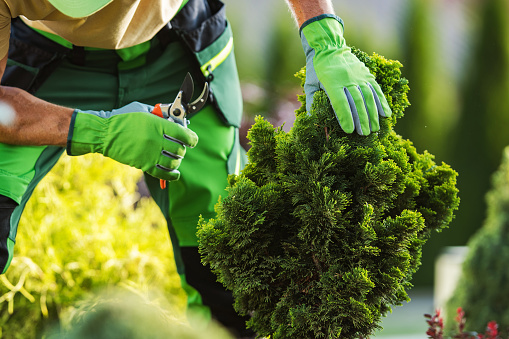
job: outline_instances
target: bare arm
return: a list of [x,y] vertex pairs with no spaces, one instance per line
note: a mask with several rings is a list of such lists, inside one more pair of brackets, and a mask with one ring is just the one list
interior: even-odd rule
[[295,19],[299,28],[306,20],[307,20],[322,14],[334,14],[334,10],[332,5],[331,0],[286,0]]
[[[0,100],[6,103],[12,107],[16,114],[15,118],[12,124],[6,125],[0,124],[0,143],[16,145],[55,145],[64,147],[66,146],[68,130],[73,110],[73,109],[63,107],[49,103],[37,98],[23,90],[14,87],[0,86]],[[7,60],[7,56],[0,61],[0,79],[5,70]],[[0,115],[7,114],[4,112],[0,111]]]

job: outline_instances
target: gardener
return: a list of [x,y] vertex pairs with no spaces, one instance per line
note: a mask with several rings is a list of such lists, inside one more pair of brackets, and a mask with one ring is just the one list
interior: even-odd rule
[[[218,0],[2,0],[0,4],[0,68],[2,76],[1,100],[11,106],[0,111],[0,271],[5,272],[12,258],[17,226],[24,207],[37,184],[57,161],[64,151],[73,156],[96,152],[144,171],[147,185],[167,220],[179,273],[188,296],[189,308],[210,312],[202,303],[211,307],[213,316],[242,336],[245,328],[244,319],[237,317],[231,306],[232,298],[200,263],[195,232],[199,214],[208,219],[214,216],[213,206],[224,191],[227,175],[239,171],[244,160],[239,141],[242,101],[232,46],[231,30],[226,20],[224,5]],[[366,135],[379,129],[379,115],[387,116],[391,113],[379,87],[363,64],[351,54],[343,38],[343,23],[334,13],[330,0],[287,0],[298,23],[307,61],[306,91],[309,110],[314,91],[325,89],[337,114],[339,124],[346,131]],[[173,101],[187,72],[191,73],[200,90],[206,81],[210,87],[209,103],[193,118],[190,129],[151,114],[153,104]],[[159,188],[159,178],[170,181],[166,189]]]

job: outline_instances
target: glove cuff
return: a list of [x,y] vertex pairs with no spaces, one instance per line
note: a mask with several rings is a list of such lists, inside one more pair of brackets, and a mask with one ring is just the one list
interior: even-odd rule
[[72,139],[74,132],[74,127],[78,111],[79,110],[75,109],[72,115],[71,120],[69,127],[67,140],[66,149],[67,155],[72,155],[71,151]]
[[[102,153],[104,136],[108,126],[107,119],[95,114],[90,114],[91,111],[81,111],[76,109],[73,113],[69,129],[66,148],[67,154],[71,156],[75,156],[90,153]],[[101,112],[93,112],[97,114]]]
[[305,21],[301,26],[299,30],[299,35],[302,35],[302,30],[308,25],[314,22],[327,18],[331,18],[336,19],[341,25],[344,32],[344,23],[342,19],[336,15],[332,14],[321,14],[321,15],[314,17]]

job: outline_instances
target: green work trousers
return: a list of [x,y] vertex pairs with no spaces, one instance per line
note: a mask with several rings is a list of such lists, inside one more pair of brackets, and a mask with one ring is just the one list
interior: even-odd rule
[[[178,40],[163,46],[155,37],[151,42],[151,49],[139,60],[129,63],[123,62],[114,50],[85,50],[83,64],[78,65],[68,57],[64,59],[36,92],[36,96],[52,103],[84,110],[110,110],[137,101],[152,105],[171,102],[175,97],[187,72],[200,72],[199,68],[193,66],[191,55]],[[190,119],[190,128],[199,135],[199,143],[195,148],[189,149],[179,169],[181,176],[180,180],[168,183],[168,188],[161,190],[158,179],[145,174],[145,180],[152,196],[160,208],[167,222],[175,258],[184,289],[188,295],[189,309],[197,309],[206,314],[210,309],[201,305],[201,294],[186,283],[181,247],[196,249],[197,243],[196,233],[199,216],[209,218],[215,216],[214,207],[220,195],[226,195],[227,175],[239,170],[245,158],[239,143],[238,128],[226,122],[212,105],[208,105]],[[9,220],[9,230],[7,239],[2,239],[9,252],[9,262],[3,264],[6,270],[10,262],[18,225],[23,210],[37,184],[53,167],[64,152],[63,148],[50,146],[42,147],[0,145],[0,197],[16,203]],[[234,314],[230,298],[227,302]]]

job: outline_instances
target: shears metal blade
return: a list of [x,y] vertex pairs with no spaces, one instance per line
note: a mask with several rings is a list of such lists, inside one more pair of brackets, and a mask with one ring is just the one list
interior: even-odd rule
[[[203,90],[197,99],[192,102],[190,102],[193,96],[194,88],[194,82],[189,72],[187,74],[183,82],[173,103],[169,104],[156,104],[152,112],[154,114],[161,117],[186,127],[189,123],[187,116],[198,112],[206,103],[209,93],[208,83],[205,82]],[[160,183],[161,190],[162,189],[166,188],[166,181],[161,178]]]
[[197,99],[192,102],[190,102],[192,98],[194,90],[194,83],[191,75],[188,72],[173,103],[169,104],[157,104],[152,113],[186,127],[189,123],[187,116],[195,113],[201,109],[205,104],[209,95],[208,83],[205,82],[202,92]]

